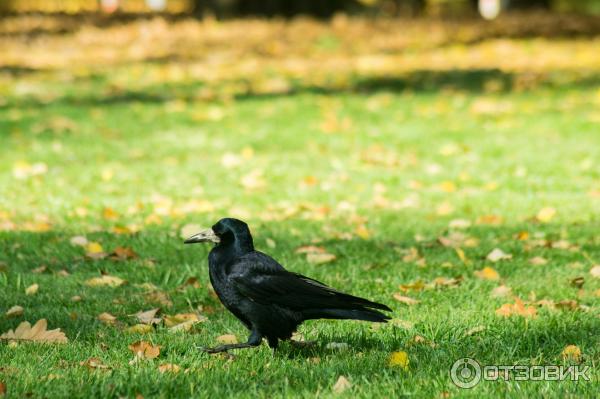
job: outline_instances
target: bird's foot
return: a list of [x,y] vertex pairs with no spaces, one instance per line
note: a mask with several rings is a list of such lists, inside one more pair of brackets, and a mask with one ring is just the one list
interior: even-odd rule
[[209,354],[216,354],[226,352],[230,349],[233,349],[225,345],[220,345],[222,346],[212,347],[204,347],[198,346],[197,348],[202,351]]

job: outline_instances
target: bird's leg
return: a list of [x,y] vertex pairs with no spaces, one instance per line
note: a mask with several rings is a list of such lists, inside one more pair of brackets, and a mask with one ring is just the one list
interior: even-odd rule
[[253,330],[251,334],[246,343],[231,344],[221,345],[216,347],[210,348],[199,348],[207,353],[212,354],[220,353],[225,352],[232,349],[238,349],[249,348],[259,346],[262,340],[262,335],[255,330]]

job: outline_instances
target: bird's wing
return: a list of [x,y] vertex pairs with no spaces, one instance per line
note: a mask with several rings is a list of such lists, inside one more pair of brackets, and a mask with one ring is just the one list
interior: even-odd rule
[[[257,253],[261,255],[243,259],[236,263],[229,277],[230,282],[239,293],[256,302],[264,304],[274,304],[297,310],[324,308],[346,309],[367,308],[374,308],[386,310],[390,310],[387,306],[361,298],[340,292],[316,280],[294,273],[288,272],[274,260],[266,255]],[[274,267],[271,263],[273,262],[280,267]]]

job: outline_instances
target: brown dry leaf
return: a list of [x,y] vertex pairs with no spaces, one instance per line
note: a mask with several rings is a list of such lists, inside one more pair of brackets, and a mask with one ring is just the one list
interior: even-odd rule
[[32,273],[40,274],[45,272],[47,270],[47,266],[46,265],[42,265],[38,267],[31,270]]
[[576,288],[582,288],[585,282],[585,281],[584,277],[580,276],[575,278],[570,281],[570,285]]
[[169,297],[167,293],[163,292],[164,291],[154,290],[156,291],[152,291],[145,295],[145,298],[147,302],[151,303],[155,303],[163,305],[165,307],[171,307],[173,304]]
[[520,298],[515,298],[515,304],[503,304],[500,308],[496,310],[496,314],[505,317],[509,317],[513,315],[516,315],[524,317],[535,317],[537,313],[536,307],[530,306],[525,306],[523,302]]
[[138,258],[138,255],[131,248],[127,247],[118,247],[114,249],[114,250],[109,256],[110,260],[122,261],[134,259]]
[[158,368],[159,372],[164,373],[169,372],[173,373],[177,373],[179,372],[181,368],[178,365],[169,363],[165,363],[158,366]]
[[35,283],[26,288],[25,293],[29,296],[34,295],[38,292],[39,288],[39,284]]
[[492,290],[491,295],[492,298],[496,298],[509,296],[512,295],[512,288],[508,287],[504,285],[500,285]]
[[334,392],[338,394],[343,392],[351,388],[352,384],[344,376],[340,376],[334,385],[332,389],[333,391]]
[[459,276],[455,278],[438,277],[433,280],[431,284],[428,284],[429,287],[430,285],[434,288],[455,287],[459,285],[462,281],[463,280],[462,276]]
[[306,253],[306,258],[309,263],[316,264],[322,264],[329,263],[335,260],[336,258],[337,257],[333,254],[327,253],[308,253],[307,255]]
[[573,311],[579,309],[579,305],[577,301],[573,300],[562,300],[558,302],[553,305],[558,309],[565,310],[571,310]]
[[538,256],[531,258],[529,261],[530,264],[535,265],[543,265],[547,264],[548,261],[544,258],[540,256]]
[[0,396],[4,396],[6,394],[7,390],[6,384],[2,381],[0,381]]
[[481,279],[494,281],[500,279],[500,276],[498,272],[494,269],[488,266],[486,266],[481,270],[475,271],[474,274],[477,277]]
[[237,338],[235,335],[231,334],[227,334],[219,336],[216,339],[217,342],[221,344],[237,344],[238,342]]
[[537,213],[536,218],[539,222],[546,223],[551,221],[555,215],[556,213],[556,209],[551,207],[544,207]]
[[85,361],[80,362],[79,364],[90,369],[109,369],[110,367],[104,364],[103,363],[101,359],[95,357],[91,357]]
[[420,301],[410,297],[404,296],[398,293],[397,293],[393,295],[394,299],[402,303],[411,306],[409,305],[414,305],[419,303]]
[[487,256],[486,259],[492,262],[497,262],[501,260],[507,260],[512,259],[512,255],[504,252],[500,249],[496,248],[490,252]]
[[582,353],[579,347],[575,345],[569,345],[565,347],[561,353],[563,360],[567,361],[571,361],[579,363],[582,359]]
[[92,287],[101,286],[117,287],[125,283],[125,280],[115,276],[103,275],[104,276],[92,278],[85,281],[85,284]]
[[156,318],[155,316],[156,314],[159,310],[159,308],[156,308],[145,311],[140,311],[130,316],[135,316],[141,324],[159,324],[161,320],[160,318]]
[[109,313],[105,312],[103,312],[97,316],[97,319],[103,323],[109,325],[114,325],[116,321],[116,317]]
[[47,330],[47,323],[46,319],[39,319],[32,328],[30,323],[26,321],[22,322],[14,331],[10,330],[6,333],[0,335],[0,339],[13,340],[21,340],[41,342],[45,342],[66,343],[68,340],[64,333],[59,329]]
[[24,311],[24,308],[18,305],[14,305],[16,306],[12,306],[6,313],[6,317],[8,318],[13,317],[17,317],[23,315]]
[[590,274],[595,278],[600,278],[600,265],[594,265],[590,270]]
[[308,246],[304,246],[298,247],[295,251],[295,253],[299,254],[320,253],[325,253],[327,252],[325,248],[323,247],[311,245],[306,245]]
[[152,326],[147,324],[136,324],[136,325],[129,327],[124,331],[128,333],[133,333],[144,334],[153,332],[154,330]]
[[154,346],[150,343],[145,341],[138,341],[128,346],[128,348],[134,353],[134,355],[138,358],[153,359],[159,356],[160,352],[160,346]]

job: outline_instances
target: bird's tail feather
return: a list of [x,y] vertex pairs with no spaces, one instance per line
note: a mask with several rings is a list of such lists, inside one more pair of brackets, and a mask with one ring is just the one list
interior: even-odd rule
[[310,309],[303,311],[304,320],[315,319],[348,319],[361,320],[375,322],[381,322],[385,323],[392,318],[378,311],[364,308],[362,309]]

